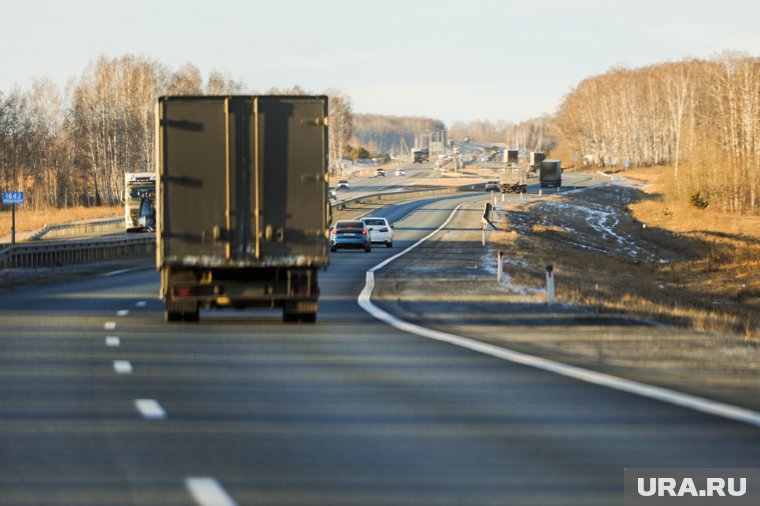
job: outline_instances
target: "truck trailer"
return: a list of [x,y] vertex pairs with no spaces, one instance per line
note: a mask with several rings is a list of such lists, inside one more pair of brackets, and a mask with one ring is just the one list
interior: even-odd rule
[[540,165],[539,176],[540,187],[561,187],[562,181],[562,175],[561,160],[543,160]]
[[158,99],[156,119],[158,174],[157,229],[157,267],[161,274],[161,292],[167,321],[198,321],[200,308],[228,308],[263,307],[282,308],[283,321],[316,321],[318,295],[318,271],[329,266],[328,237],[331,217],[328,193],[327,146],[328,101],[326,96],[259,96],[165,96]]
[[429,148],[416,148],[412,150],[412,155],[413,163],[420,163],[424,162],[429,161],[430,151],[429,153]]

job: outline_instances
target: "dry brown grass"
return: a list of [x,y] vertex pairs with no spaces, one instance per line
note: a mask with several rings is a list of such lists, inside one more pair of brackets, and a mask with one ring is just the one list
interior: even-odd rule
[[[641,189],[631,190],[636,199],[620,221],[621,230],[656,256],[653,261],[579,247],[600,240],[592,233],[584,239],[582,222],[567,222],[568,216],[553,216],[538,204],[521,203],[508,210],[506,225],[510,226],[510,215],[521,213],[520,220],[532,224],[515,238],[494,240],[514,260],[524,260],[530,267],[510,270],[513,282],[538,287],[544,284],[544,266],[552,263],[557,271],[557,300],[605,311],[623,312],[642,318],[687,326],[701,331],[737,333],[750,337],[760,336],[760,218],[734,216],[672,204],[657,193],[661,169],[637,177],[655,182],[643,195]],[[571,198],[574,204],[583,205],[583,193]],[[596,198],[605,193],[603,189],[597,191]]]
[[[61,224],[76,221],[123,216],[124,208],[121,206],[105,207],[74,207],[66,209],[54,209],[42,211],[29,211],[20,206],[16,210],[16,233],[32,232],[43,228],[47,225]],[[3,205],[4,209],[0,214],[0,238],[11,233],[12,212]]]

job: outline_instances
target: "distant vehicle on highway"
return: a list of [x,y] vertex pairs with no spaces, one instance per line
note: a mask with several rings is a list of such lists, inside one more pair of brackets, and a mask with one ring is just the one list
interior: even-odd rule
[[376,176],[379,177],[383,177],[385,176],[385,172],[384,169],[380,168],[379,167],[376,171]]
[[366,253],[371,251],[371,242],[370,235],[363,221],[357,220],[342,220],[337,222],[331,229],[329,243],[330,251],[335,252],[338,248],[359,249],[364,249]]
[[367,228],[370,235],[370,241],[373,243],[384,243],[389,249],[393,244],[393,227],[388,222],[386,218],[380,217],[366,217],[361,219]]
[[497,181],[489,181],[485,183],[485,191],[499,191],[500,189],[499,182]]
[[338,181],[337,189],[339,190],[342,189],[349,190],[350,188],[350,186],[348,180],[344,179],[342,179]]
[[413,163],[420,163],[424,162],[429,161],[430,152],[429,154],[429,148],[416,148],[412,150],[412,157]]
[[335,188],[336,187],[329,187],[328,192],[330,198],[333,199],[337,199],[337,192]]
[[406,176],[406,172],[405,169],[399,168],[397,168],[395,174],[397,176]]
[[[141,172],[137,173],[125,173],[125,194],[124,198],[125,208],[125,226],[126,232],[130,232],[139,231],[152,228],[155,219],[156,175],[154,172]],[[150,221],[152,216],[153,222]]]
[[561,187],[562,183],[562,175],[561,160],[543,160],[539,168],[539,181],[541,187]]

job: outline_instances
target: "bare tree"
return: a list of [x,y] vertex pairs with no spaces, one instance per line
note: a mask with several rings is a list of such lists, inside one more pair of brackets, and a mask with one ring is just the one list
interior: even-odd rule
[[340,166],[340,162],[346,145],[351,138],[353,131],[353,120],[350,100],[348,96],[337,90],[328,90],[329,108],[328,115],[329,118],[328,161],[331,173],[334,175]]

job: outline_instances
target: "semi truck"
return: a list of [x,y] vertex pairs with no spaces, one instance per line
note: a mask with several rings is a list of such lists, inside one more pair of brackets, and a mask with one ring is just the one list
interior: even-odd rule
[[562,175],[561,160],[543,160],[540,164],[539,177],[540,187],[561,187],[562,181]]
[[125,213],[125,228],[126,232],[130,232],[146,230],[152,230],[155,213],[156,181],[156,174],[153,172],[137,172],[133,173],[125,173],[125,193],[124,197]]
[[429,160],[429,148],[416,148],[412,149],[412,153],[413,163],[421,162],[421,163]]
[[198,321],[200,308],[235,308],[258,307],[281,308],[284,322],[316,322],[319,291],[318,272],[329,265],[328,241],[331,216],[328,192],[327,150],[328,100],[325,96],[256,95],[252,96],[165,96],[158,99],[156,119],[158,181],[156,265],[161,275],[161,293],[167,321]]
[[156,214],[156,172],[128,172],[124,174],[124,227],[127,232],[135,232],[145,230],[153,230],[155,214]]

